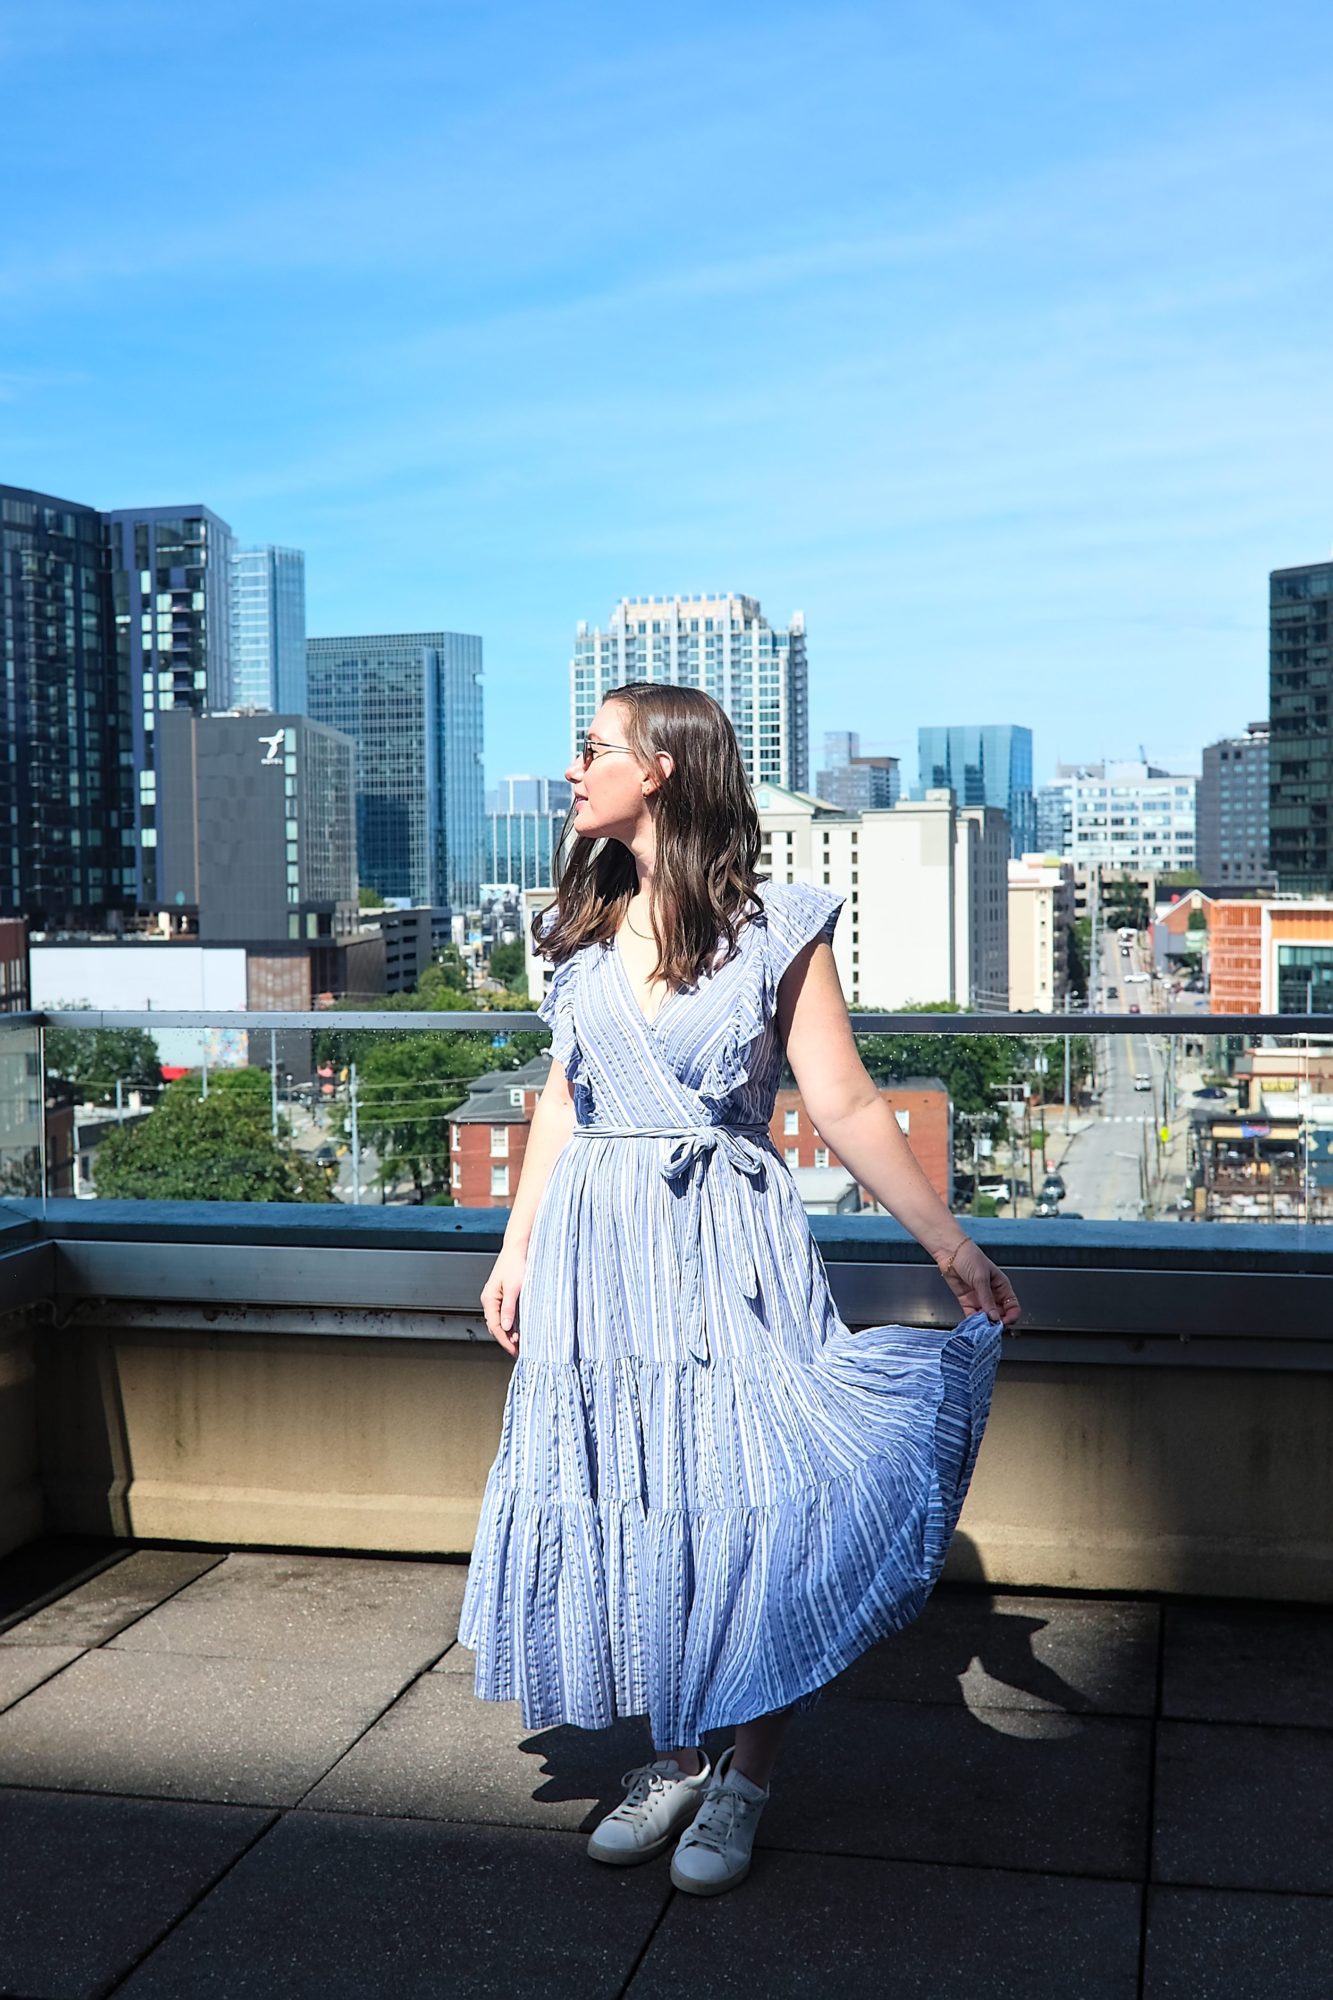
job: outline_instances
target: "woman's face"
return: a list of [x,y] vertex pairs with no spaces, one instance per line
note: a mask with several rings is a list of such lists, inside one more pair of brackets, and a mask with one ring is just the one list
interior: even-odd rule
[[590,758],[576,757],[566,768],[565,775],[572,785],[575,798],[575,833],[588,838],[614,837],[628,844],[646,815],[646,798],[656,787],[656,780],[643,769],[635,753],[627,746],[625,711],[613,702],[602,703],[588,731],[593,753]]

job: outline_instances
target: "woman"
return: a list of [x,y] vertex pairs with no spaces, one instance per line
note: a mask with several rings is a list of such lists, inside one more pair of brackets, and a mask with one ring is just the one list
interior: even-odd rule
[[[942,1566],[986,1420],[1002,1328],[1019,1316],[1012,1287],[935,1195],[857,1054],[829,943],[843,897],[823,888],[757,881],[760,828],[731,723],[712,697],[690,688],[631,682],[608,693],[572,766],[577,842],[534,937],[558,963],[541,1015],[553,1028],[551,1072],[536,1109],[502,1250],[481,1297],[488,1329],[516,1360],[466,1586],[459,1637],[476,1652],[476,1694],[520,1703],[524,1727],[604,1727],[621,1715],[647,1715],[656,1755],[624,1777],[625,1797],[591,1835],[590,1855],[611,1865],[647,1861],[679,1837],[670,1876],[681,1890],[712,1895],[743,1880],[779,1745],[791,1718],[869,1645],[917,1616]],[[844,1165],[930,1251],[967,1316],[951,1333],[889,1326],[850,1332],[837,1314],[795,1185],[767,1131],[784,1052],[812,1121]],[[707,1730],[735,1726],[735,1741],[712,1768],[700,1745]]]

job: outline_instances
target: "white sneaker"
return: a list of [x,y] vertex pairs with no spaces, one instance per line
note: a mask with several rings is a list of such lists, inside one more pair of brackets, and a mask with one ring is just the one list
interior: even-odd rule
[[621,1781],[627,1792],[620,1805],[603,1818],[590,1837],[587,1851],[594,1859],[615,1865],[628,1865],[646,1861],[661,1853],[695,1814],[703,1800],[711,1775],[711,1766],[701,1750],[703,1761],[699,1774],[685,1775],[674,1759],[663,1758],[624,1773]]
[[721,1755],[699,1811],[677,1845],[670,1869],[671,1882],[679,1889],[699,1895],[717,1894],[739,1884],[750,1870],[754,1837],[760,1815],[771,1794],[731,1768],[734,1746]]

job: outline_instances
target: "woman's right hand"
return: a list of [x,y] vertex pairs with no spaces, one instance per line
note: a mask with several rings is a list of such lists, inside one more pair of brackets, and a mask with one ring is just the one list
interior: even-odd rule
[[488,1331],[508,1354],[517,1356],[519,1339],[518,1302],[524,1279],[527,1259],[526,1252],[516,1246],[504,1245],[480,1296]]

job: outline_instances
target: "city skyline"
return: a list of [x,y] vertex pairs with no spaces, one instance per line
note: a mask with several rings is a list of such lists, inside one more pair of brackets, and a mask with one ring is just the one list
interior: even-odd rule
[[[7,481],[110,508],[135,495],[198,494],[252,544],[298,545],[309,559],[311,631],[481,631],[491,656],[488,783],[508,768],[557,771],[566,736],[567,633],[622,596],[725,588],[805,611],[811,632],[811,743],[839,727],[910,766],[917,727],[937,719],[1024,721],[1035,731],[1039,783],[1057,763],[1148,754],[1177,769],[1261,712],[1266,681],[1266,576],[1325,556],[1329,541],[1324,337],[1330,282],[1319,244],[1333,172],[1323,134],[1331,58],[1321,11],[1129,4],[1108,17],[1017,5],[1002,22],[917,8],[708,12],[688,0],[666,20],[585,9],[571,22],[532,8],[440,16],[391,0],[362,34],[344,5],[261,14],[245,1],[208,22],[206,63],[152,0],[122,16],[60,4],[7,24],[0,74],[12,147],[51,163],[10,219],[1,271],[0,470]],[[150,186],[164,147],[209,159],[189,211],[134,232],[86,198],[112,148],[128,181]],[[170,295],[171,340],[143,340],[144,297]],[[773,145],[773,104],[800,104],[803,145]],[[567,112],[611,97],[637,107],[623,126]],[[1274,40],[1302,48],[1298,73],[1273,75]],[[147,93],[156,116],[127,127],[116,106]],[[61,83],[60,145],[51,146],[51,74]]]

